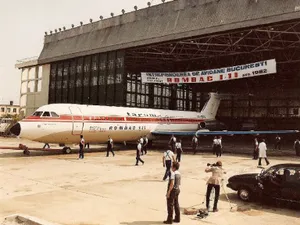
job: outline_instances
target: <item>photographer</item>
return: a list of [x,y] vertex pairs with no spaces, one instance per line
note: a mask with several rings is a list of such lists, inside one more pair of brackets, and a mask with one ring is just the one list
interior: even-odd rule
[[219,161],[215,164],[207,164],[208,167],[205,170],[206,173],[211,172],[212,172],[212,175],[207,182],[208,187],[207,185],[206,199],[206,203],[207,211],[209,208],[209,203],[210,195],[213,187],[215,190],[215,197],[214,201],[213,212],[217,212],[218,210],[217,206],[219,198],[220,190],[220,186],[222,179],[223,174],[227,173],[223,170],[221,161]]

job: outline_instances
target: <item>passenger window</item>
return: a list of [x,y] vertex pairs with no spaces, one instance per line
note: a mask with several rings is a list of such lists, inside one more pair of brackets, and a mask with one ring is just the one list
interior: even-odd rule
[[38,116],[39,117],[44,113],[41,111],[37,111],[32,115],[34,116]]
[[48,112],[44,112],[43,115],[43,117],[50,117],[50,113]]
[[54,117],[58,118],[59,116],[57,113],[53,112],[51,112],[51,116]]

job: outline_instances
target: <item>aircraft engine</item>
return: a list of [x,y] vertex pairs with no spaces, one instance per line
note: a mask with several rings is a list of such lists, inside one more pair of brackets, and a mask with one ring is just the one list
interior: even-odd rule
[[203,129],[212,130],[210,131],[217,130],[221,130],[226,129],[226,128],[225,124],[218,121],[206,121],[208,122],[203,122],[199,123],[198,128],[199,130]]

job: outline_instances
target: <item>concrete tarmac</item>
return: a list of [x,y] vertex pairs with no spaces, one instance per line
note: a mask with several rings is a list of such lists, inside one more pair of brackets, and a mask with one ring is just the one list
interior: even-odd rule
[[[21,151],[1,150],[0,155],[0,219],[13,214],[24,214],[55,223],[69,225],[94,225],[103,224],[144,225],[161,224],[167,217],[166,198],[167,182],[162,181],[164,170],[162,163],[162,153],[154,151],[149,151],[148,155],[142,157],[146,165],[135,166],[135,151],[117,151],[115,157],[105,157],[106,153],[87,153],[84,160],[78,160],[77,154],[65,155],[50,152],[34,153],[29,157],[23,156]],[[225,189],[234,205],[238,205],[238,210],[231,212],[229,204],[222,190],[219,205],[219,213],[211,213],[206,219],[198,220],[195,215],[181,215],[181,224],[190,225],[202,223],[223,225],[236,224],[252,225],[257,224],[263,225],[276,224],[299,224],[300,212],[295,210],[257,203],[245,203],[239,200],[235,192],[226,187]],[[204,208],[203,201],[206,189],[206,182],[210,175],[204,172],[207,163],[216,163],[216,157],[210,154],[201,154],[195,155],[183,154],[180,171],[182,175],[181,191],[179,200],[181,208]],[[221,159],[227,174],[225,178],[225,184],[230,176],[241,173],[260,172],[257,166],[257,162],[246,156],[223,155]],[[299,162],[297,158],[279,157],[270,157],[271,165],[289,162]],[[13,142],[17,146],[17,141],[13,139],[7,139],[2,142]]]

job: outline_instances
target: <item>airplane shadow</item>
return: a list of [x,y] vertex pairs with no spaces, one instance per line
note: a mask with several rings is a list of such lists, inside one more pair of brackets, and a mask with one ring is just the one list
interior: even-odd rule
[[[290,205],[286,203],[280,202],[280,203],[273,200],[268,199],[254,200],[250,202],[244,202],[238,198],[237,194],[235,193],[229,193],[227,195],[232,205],[236,210],[238,212],[244,213],[251,216],[252,214],[255,215],[259,213],[271,213],[293,217],[299,218],[300,214],[299,210],[300,208],[300,204],[298,205]],[[221,200],[219,201],[225,201],[229,203],[227,199],[225,194],[221,194],[219,199]]]
[[160,224],[164,224],[163,221],[136,221],[132,222],[122,222],[119,224],[126,225],[153,225]]

